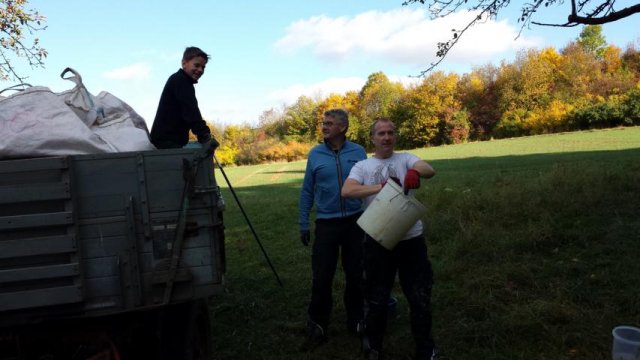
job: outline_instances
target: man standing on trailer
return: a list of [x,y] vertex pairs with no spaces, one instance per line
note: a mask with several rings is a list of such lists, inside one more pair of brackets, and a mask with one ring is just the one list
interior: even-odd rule
[[316,208],[315,237],[312,250],[312,282],[311,299],[308,309],[308,337],[302,349],[311,350],[327,341],[327,333],[332,305],[332,285],[338,260],[341,254],[342,264],[346,280],[344,300],[347,315],[346,326],[349,332],[355,334],[363,315],[362,270],[362,243],[364,234],[355,222],[362,212],[360,199],[347,199],[341,196],[341,188],[352,167],[359,161],[366,159],[364,147],[346,140],[346,133],[349,125],[347,112],[341,109],[332,109],[325,112],[322,127],[324,143],[316,146],[309,152],[305,174],[299,202],[299,221],[301,242],[307,247],[311,241],[309,216],[314,203]]
[[181,148],[189,142],[189,131],[193,132],[202,145],[211,139],[217,147],[217,141],[211,137],[211,131],[203,119],[199,109],[194,86],[204,73],[209,55],[197,47],[187,47],[184,51],[180,69],[169,77],[162,92],[151,132],[151,141],[158,149]]

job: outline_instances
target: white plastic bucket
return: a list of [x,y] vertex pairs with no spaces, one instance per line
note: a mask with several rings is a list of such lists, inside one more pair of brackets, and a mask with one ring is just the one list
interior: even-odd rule
[[613,337],[612,358],[614,360],[640,360],[640,328],[629,326],[616,326],[612,332]]
[[388,250],[392,250],[426,211],[426,208],[412,196],[405,195],[402,188],[393,181],[388,181],[357,221],[357,223],[367,234],[377,241]]

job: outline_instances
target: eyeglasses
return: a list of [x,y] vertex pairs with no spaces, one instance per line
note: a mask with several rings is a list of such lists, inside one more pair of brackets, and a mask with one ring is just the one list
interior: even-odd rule
[[322,121],[322,126],[325,126],[330,127],[336,124],[338,124],[331,121]]

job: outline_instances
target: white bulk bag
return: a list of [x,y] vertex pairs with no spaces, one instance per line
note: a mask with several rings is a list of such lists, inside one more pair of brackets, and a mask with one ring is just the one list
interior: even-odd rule
[[[31,87],[5,98],[0,97],[0,158],[10,158],[66,155],[151,150],[155,149],[149,139],[149,133],[144,120],[127,104],[108,92],[102,92],[96,97],[90,94],[83,84],[80,75],[72,69],[66,68],[60,76],[77,84],[73,89],[56,94],[46,87]],[[71,77],[63,77],[69,72],[73,73]]]
[[109,144],[91,130],[61,99],[57,94],[45,87],[32,87],[1,100],[0,101],[0,158],[11,158],[45,156],[86,154],[110,152],[116,151]]

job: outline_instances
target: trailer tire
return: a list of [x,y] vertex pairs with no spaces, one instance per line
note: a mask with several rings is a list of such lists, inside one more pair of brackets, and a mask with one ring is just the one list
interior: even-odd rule
[[161,358],[167,360],[171,359],[198,360],[212,360],[212,337],[210,313],[207,299],[201,299],[185,303],[170,306],[164,310],[164,317],[162,322],[161,345]]

